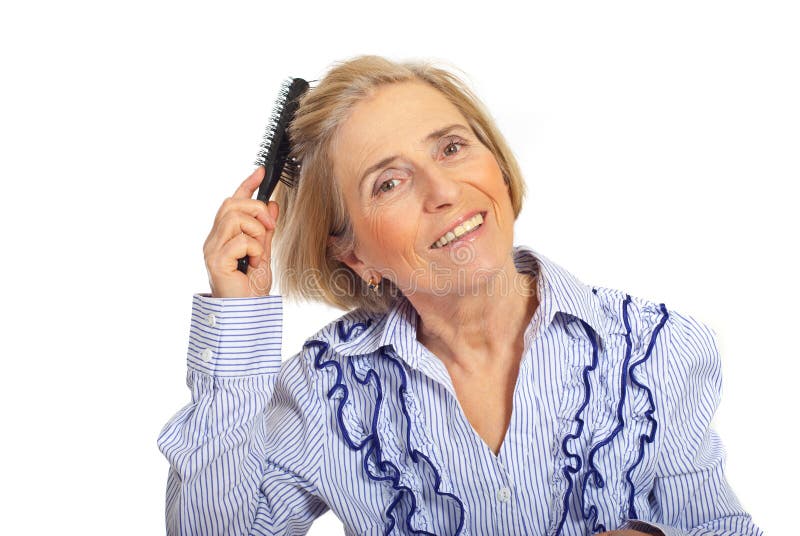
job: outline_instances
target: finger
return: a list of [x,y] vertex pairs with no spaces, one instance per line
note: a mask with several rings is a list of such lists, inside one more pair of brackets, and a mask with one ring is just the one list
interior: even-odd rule
[[238,259],[248,256],[248,261],[250,265],[255,266],[259,264],[264,251],[263,245],[254,238],[242,233],[234,237],[224,244],[220,251],[219,260],[219,270],[223,273],[228,273],[238,269]]
[[216,250],[233,238],[242,233],[246,234],[265,244],[269,237],[269,232],[259,220],[240,212],[235,212],[227,215],[216,227],[207,241],[206,248],[207,254],[213,255]]
[[264,166],[258,166],[254,172],[238,187],[232,197],[238,199],[251,199],[254,193],[258,188],[265,175],[265,170]]
[[271,215],[269,211],[268,206],[261,201],[252,199],[241,199],[229,198],[224,201],[215,218],[214,226],[218,227],[221,221],[227,218],[230,213],[243,213],[258,220],[268,229],[274,229],[276,220]]

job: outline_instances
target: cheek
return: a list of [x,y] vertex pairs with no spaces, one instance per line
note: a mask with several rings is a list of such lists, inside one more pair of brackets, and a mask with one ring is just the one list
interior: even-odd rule
[[378,230],[377,238],[381,246],[385,252],[402,252],[414,248],[418,226],[416,219],[407,217],[408,212],[405,212],[405,217],[401,214],[384,215],[377,220],[374,228]]
[[402,218],[389,211],[381,211],[380,213],[368,216],[363,222],[362,230],[366,236],[362,243],[370,252],[375,259],[384,258],[413,246],[414,236],[414,230],[409,225],[409,218]]
[[482,163],[479,176],[482,178],[479,187],[490,200],[498,227],[503,230],[509,231],[513,229],[514,223],[514,215],[509,186],[504,180],[499,166],[492,156]]
[[493,157],[489,156],[481,162],[475,176],[480,177],[480,188],[486,195],[492,199],[495,205],[499,205],[505,207],[506,205],[510,206],[510,190],[504,179],[499,166]]

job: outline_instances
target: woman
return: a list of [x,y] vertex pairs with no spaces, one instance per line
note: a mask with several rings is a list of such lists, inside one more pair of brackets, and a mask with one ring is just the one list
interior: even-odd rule
[[[725,482],[721,444],[708,426],[720,394],[719,357],[711,330],[689,316],[615,290],[585,286],[565,270],[530,248],[513,246],[513,224],[520,211],[524,186],[514,157],[477,99],[451,74],[431,66],[394,63],[377,57],[361,57],[337,66],[302,99],[290,132],[302,169],[296,189],[281,186],[268,206],[251,198],[264,173],[257,169],[221,207],[204,247],[212,294],[194,296],[188,379],[193,399],[163,430],[158,443],[171,465],[167,496],[167,521],[169,534],[301,534],[325,511],[332,508],[350,534],[593,534],[620,530],[627,534],[760,534]],[[281,296],[270,296],[272,237],[281,289],[288,295],[322,300],[350,312],[310,337],[299,354],[281,363]],[[247,255],[252,265],[246,276],[237,270],[237,259]]]

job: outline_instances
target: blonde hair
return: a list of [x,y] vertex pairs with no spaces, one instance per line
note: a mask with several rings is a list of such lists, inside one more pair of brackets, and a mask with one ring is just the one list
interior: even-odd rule
[[293,156],[302,163],[296,189],[279,182],[273,197],[279,203],[280,211],[273,246],[276,273],[281,293],[291,299],[321,301],[346,311],[361,307],[371,313],[385,313],[401,293],[390,280],[382,279],[377,292],[368,290],[367,284],[340,259],[355,246],[355,238],[343,197],[333,174],[332,145],[339,127],[347,118],[351,109],[361,100],[370,96],[381,86],[398,82],[421,81],[440,91],[463,115],[476,136],[495,156],[508,186],[515,217],[519,215],[526,190],[517,161],[485,108],[464,82],[451,72],[427,62],[395,62],[379,56],[361,56],[335,65],[320,82],[302,97],[295,117],[289,128]]

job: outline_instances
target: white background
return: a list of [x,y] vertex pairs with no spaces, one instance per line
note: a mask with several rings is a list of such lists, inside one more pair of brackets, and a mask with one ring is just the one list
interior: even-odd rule
[[[219,204],[248,174],[279,84],[289,74],[317,80],[333,62],[363,53],[443,60],[463,70],[488,106],[521,162],[530,192],[518,222],[516,242],[531,245],[590,284],[619,288],[696,316],[716,330],[723,355],[724,395],[715,423],[728,449],[728,476],[741,501],[768,534],[792,534],[796,497],[798,317],[797,186],[800,175],[800,18],[794,2],[565,2],[520,6],[505,2],[302,3],[293,10],[268,3],[142,2],[24,2],[0,10],[0,122],[2,250],[2,367],[0,389],[2,469],[0,533],[162,534],[167,463],[155,447],[159,429],[186,402],[185,359],[192,293],[208,291],[201,248]],[[297,352],[306,336],[341,312],[307,305],[285,307],[284,356]],[[313,534],[341,533],[341,524],[329,513],[312,529]]]

